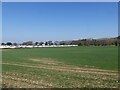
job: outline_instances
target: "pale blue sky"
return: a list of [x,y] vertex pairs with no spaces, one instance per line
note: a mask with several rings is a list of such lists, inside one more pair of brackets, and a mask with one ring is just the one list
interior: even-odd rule
[[59,40],[71,40],[83,38],[99,38],[114,37],[118,35],[118,7],[117,3],[113,2],[93,3],[94,2],[88,3],[84,2],[86,3],[81,2],[77,3],[78,2],[74,3],[65,2],[57,3],[49,2],[51,3],[45,2],[47,3],[40,2],[32,3],[34,2],[29,3],[29,2],[7,3],[4,2],[2,7],[3,11],[3,42],[11,41],[12,42],[21,42],[30,40],[35,41],[41,41],[54,40],[52,41]]

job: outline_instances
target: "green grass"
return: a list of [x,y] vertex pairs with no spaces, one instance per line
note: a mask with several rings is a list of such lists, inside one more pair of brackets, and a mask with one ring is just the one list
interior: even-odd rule
[[[74,47],[54,48],[46,48],[18,49],[3,49],[2,54],[2,60],[4,64],[2,66],[2,72],[3,76],[2,80],[3,84],[3,87],[7,87],[12,88],[10,87],[16,88],[14,87],[20,88],[18,87],[29,88],[78,88],[85,88],[83,87],[92,88],[116,88],[118,84],[117,81],[117,72],[109,72],[109,70],[116,71],[117,71],[118,65],[118,48],[116,47],[102,47],[94,46],[86,47],[88,46],[84,46],[80,47]],[[41,60],[45,60],[46,57],[47,59],[53,61],[51,60],[57,61],[56,65],[52,64],[44,63],[40,61],[38,62],[29,59],[33,58]],[[85,69],[85,67],[96,68],[95,71],[85,71],[82,73],[77,72],[81,70],[74,69],[80,67],[81,67]],[[97,71],[97,69],[106,70],[108,70],[104,72],[104,71],[101,72]],[[65,69],[61,70],[59,69],[63,67],[65,67]],[[58,64],[57,62],[63,62]],[[43,66],[46,68],[41,68]],[[55,69],[50,69],[52,67]],[[34,66],[35,67],[30,67],[30,66]],[[90,72],[91,73],[86,73],[86,72]],[[97,73],[92,73],[92,72],[96,72]],[[72,71],[69,70],[74,70]],[[76,72],[73,71],[78,71]],[[105,73],[110,73],[108,74]]]
[[117,70],[118,66],[118,53],[117,49],[119,48],[115,47],[94,47],[90,46],[92,47],[75,47],[59,48],[41,48],[25,49],[14,49],[3,51],[3,62],[18,62],[23,63],[28,62],[26,63],[30,62],[29,63],[31,62],[26,59],[33,58],[52,58],[56,60],[61,61],[67,64],[78,66],[88,66],[102,69],[106,69]]
[[[82,74],[68,72],[58,71],[49,70],[45,69],[41,69],[31,68],[21,67],[15,66],[17,67],[6,65],[4,65],[3,77],[4,75],[4,74],[13,78],[18,78],[23,79],[21,78],[27,79],[30,83],[30,80],[35,81],[39,81],[39,80],[41,81],[42,79],[42,84],[40,84],[36,86],[37,88],[43,86],[43,87],[52,88],[78,88],[76,87],[81,88],[81,87],[84,88],[84,87],[91,88],[96,88],[94,87],[98,88],[102,87],[103,88],[107,87],[108,88],[117,87],[117,82],[116,84],[117,77],[113,76],[100,75],[92,74],[92,75],[81,73]],[[14,86],[15,88],[13,80],[12,82],[9,82],[10,84]],[[16,81],[15,83],[17,82],[21,83],[25,82]],[[102,79],[104,78],[108,78],[106,80]],[[36,85],[31,84],[34,86]],[[5,73],[6,71],[7,73],[7,74]],[[4,81],[7,82],[7,80]],[[20,86],[19,84],[18,86]],[[26,87],[28,87],[27,85]]]

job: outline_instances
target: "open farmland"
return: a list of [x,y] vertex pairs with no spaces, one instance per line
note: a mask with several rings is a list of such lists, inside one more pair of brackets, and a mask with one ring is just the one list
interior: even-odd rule
[[3,49],[2,54],[2,64],[3,66],[2,71],[3,87],[9,87],[34,88],[32,87],[39,88],[67,88],[81,88],[85,87],[90,88],[96,87],[97,88],[106,88],[104,87],[111,88],[117,88],[118,84],[117,82],[118,77],[117,73],[118,63],[118,48],[116,47],[110,47],[106,46],[102,47],[98,46],[88,46],[90,47],[84,46],[80,46],[82,47],[71,47],[51,48],[38,48],[26,49],[28,48],[22,49]]

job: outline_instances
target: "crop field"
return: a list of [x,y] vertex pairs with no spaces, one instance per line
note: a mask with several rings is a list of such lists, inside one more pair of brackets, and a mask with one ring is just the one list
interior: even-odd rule
[[49,48],[39,48],[11,49],[3,49],[2,52],[2,83],[3,87],[22,88],[85,88],[83,87],[92,88],[117,88],[118,86],[118,72],[117,74],[118,66],[118,49],[117,47],[107,46],[81,46],[79,47],[69,47]]

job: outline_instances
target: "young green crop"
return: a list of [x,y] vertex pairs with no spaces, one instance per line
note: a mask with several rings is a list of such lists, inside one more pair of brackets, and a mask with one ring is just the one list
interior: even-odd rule
[[75,65],[75,66],[84,67],[91,67],[103,69],[117,70],[118,66],[118,48],[116,47],[109,47],[111,46],[101,47],[103,46],[96,47],[90,46],[92,47],[82,46],[80,47],[72,47],[56,48],[40,48],[24,49],[13,49],[3,50],[3,56],[2,58],[3,62],[8,62],[29,63],[31,64],[36,63],[38,62],[32,62],[28,60],[31,58],[52,58],[53,60],[57,60],[66,64]]

